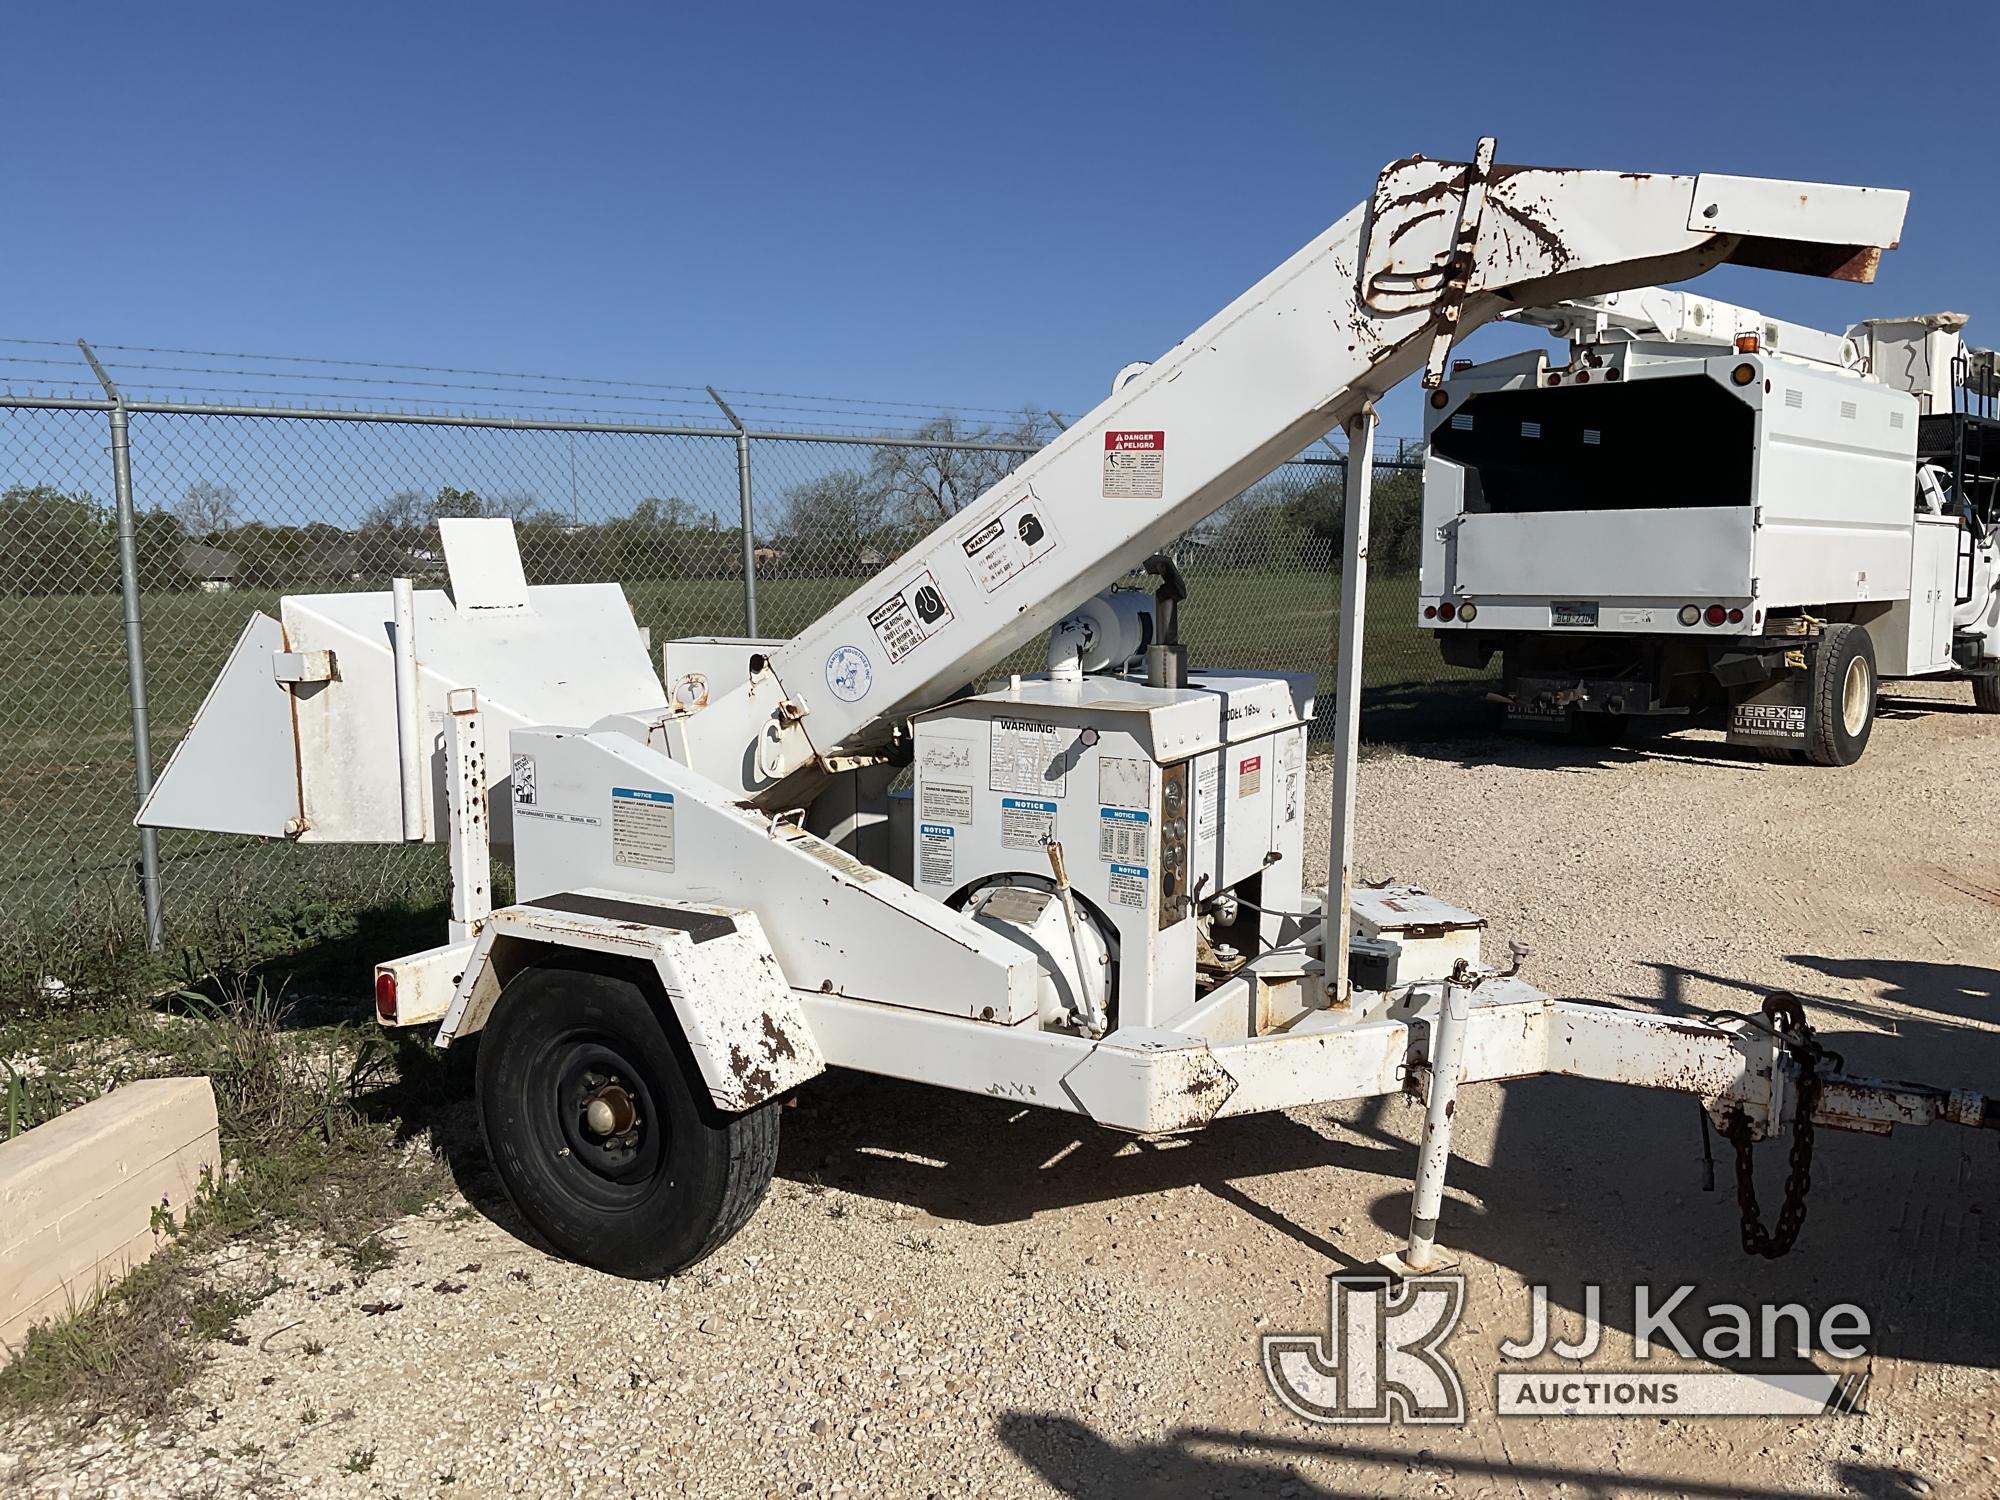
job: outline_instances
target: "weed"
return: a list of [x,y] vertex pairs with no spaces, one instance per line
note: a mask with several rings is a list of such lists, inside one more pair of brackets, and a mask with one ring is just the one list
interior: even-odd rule
[[28,1046],[40,1071],[11,1070],[9,1119],[30,1125],[132,1078],[192,1073],[209,1075],[215,1088],[224,1149],[237,1168],[225,1181],[211,1182],[178,1228],[165,1218],[155,1224],[173,1237],[145,1266],[102,1298],[30,1333],[17,1360],[0,1374],[0,1405],[70,1407],[85,1422],[116,1410],[149,1417],[163,1413],[198,1365],[203,1341],[236,1337],[236,1322],[279,1284],[246,1291],[213,1284],[206,1255],[231,1238],[262,1235],[288,1223],[308,1226],[349,1251],[360,1274],[387,1264],[395,1251],[375,1233],[386,1222],[436,1199],[444,1183],[438,1167],[395,1150],[391,1131],[365,1116],[358,1101],[391,1077],[391,1057],[378,1035],[349,1026],[299,1027],[282,992],[261,980],[214,978],[174,994],[162,1012],[143,1007],[80,1012],[73,1025],[46,1017],[7,1024],[0,1045]]
[[314,1407],[309,1405],[301,1409],[299,1416],[300,1423],[304,1426],[314,1426],[321,1420],[321,1413]]
[[356,1449],[351,1451],[342,1466],[344,1472],[351,1474],[362,1474],[372,1469],[376,1459],[376,1450],[372,1448],[366,1450]]
[[313,1338],[305,1341],[302,1347],[302,1353],[309,1358],[315,1358],[325,1353],[327,1346],[323,1341]]

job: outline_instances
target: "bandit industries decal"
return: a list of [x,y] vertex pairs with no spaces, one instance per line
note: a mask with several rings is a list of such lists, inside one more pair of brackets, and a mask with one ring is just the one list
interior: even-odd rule
[[1106,431],[1104,441],[1102,496],[1108,499],[1160,500],[1164,494],[1164,455],[1166,434],[1162,431]]
[[1005,507],[999,514],[960,537],[959,544],[973,573],[983,591],[990,594],[1026,568],[1056,550],[1059,541],[1045,508],[1030,486],[1028,493]]
[[825,677],[830,691],[843,702],[856,702],[866,695],[872,685],[872,669],[867,655],[858,648],[851,646],[840,646],[831,653],[826,664]]
[[924,570],[869,613],[868,622],[888,653],[891,664],[898,663],[918,646],[949,624],[954,615],[929,570]]

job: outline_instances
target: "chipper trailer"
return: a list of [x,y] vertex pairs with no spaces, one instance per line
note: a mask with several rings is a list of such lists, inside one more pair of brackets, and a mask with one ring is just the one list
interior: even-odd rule
[[[1904,193],[1793,182],[1494,166],[1490,139],[1470,163],[1405,159],[1385,169],[1370,196],[1155,362],[1126,368],[1098,408],[791,640],[703,639],[665,642],[659,674],[617,585],[528,586],[508,522],[440,522],[450,588],[286,597],[279,619],[254,616],[139,820],[310,842],[445,841],[452,865],[448,941],[377,967],[376,1010],[385,1024],[436,1024],[441,1045],[477,1038],[477,1104],[495,1169],[524,1218],[565,1255],[632,1277],[673,1273],[714,1250],[750,1217],[772,1173],[782,1099],[838,1066],[1065,1111],[1126,1132],[1183,1132],[1237,1114],[1408,1092],[1427,1101],[1405,1267],[1432,1268],[1456,1093],[1463,1083],[1555,1073],[1693,1093],[1740,1148],[1784,1131],[2000,1120],[1982,1094],[1848,1077],[1818,1047],[1796,1002],[1775,997],[1760,1015],[1705,1023],[1553,999],[1481,954],[1482,919],[1410,884],[1355,885],[1350,870],[1373,399],[1419,368],[1435,383],[1456,335],[1508,309],[1696,274],[1726,261],[1865,281],[1901,229]],[[1175,626],[1183,583],[1158,550],[1309,442],[1344,424],[1354,460],[1340,603],[1330,887],[1310,890],[1303,874],[1309,680],[1189,662]],[[1043,634],[1049,670],[975,691],[976,676]],[[492,847],[511,850],[515,902],[491,904]],[[1788,1246],[1804,1205],[1789,1203],[1776,1232],[1749,1241],[1768,1253]],[[1148,562],[1157,588],[1111,588]]]
[[1542,350],[1461,366],[1428,399],[1419,613],[1448,663],[1481,669],[1500,656],[1508,718],[1607,744],[1635,725],[1719,724],[1733,743],[1839,766],[1858,760],[1872,732],[1879,681],[1892,678],[1969,678],[1977,710],[2000,714],[2000,424],[1996,419],[1994,353],[1965,344],[1962,314],[1867,320],[1834,335],[1684,291],[1650,287],[1516,313],[1570,341],[1562,364]]

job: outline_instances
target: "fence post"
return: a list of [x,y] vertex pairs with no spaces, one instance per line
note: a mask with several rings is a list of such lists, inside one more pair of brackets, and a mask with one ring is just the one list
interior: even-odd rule
[[[150,730],[143,646],[136,551],[136,528],[130,463],[128,415],[121,394],[85,340],[79,339],[78,344],[113,405],[109,413],[121,594],[134,760],[135,807],[142,805],[151,789]],[[157,834],[151,827],[139,831],[139,875],[148,951],[159,952],[163,943],[161,889]]]
[[734,428],[737,459],[744,589],[745,634],[753,639],[759,635],[753,518],[753,499],[749,436],[743,423],[711,385],[705,389]]

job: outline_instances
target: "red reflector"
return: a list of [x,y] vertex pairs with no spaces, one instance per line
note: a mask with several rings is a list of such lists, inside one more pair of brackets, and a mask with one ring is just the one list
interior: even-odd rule
[[1439,612],[1437,606],[1433,605],[1427,605],[1424,610],[1424,617],[1428,619],[1432,619],[1437,617]]
[[375,1007],[378,1020],[383,1024],[393,1024],[397,1014],[397,985],[394,972],[381,969],[375,977]]
[[1709,626],[1718,626],[1724,623],[1727,616],[1727,612],[1722,605],[1712,605],[1707,608],[1704,618]]
[[1740,608],[1731,608],[1728,612],[1728,622],[1734,624],[1742,623],[1744,617],[1743,612]]
[[1444,621],[1450,621],[1455,617],[1456,609],[1452,603],[1446,602],[1437,606],[1437,616]]
[[1575,383],[1580,384],[1587,384],[1590,380],[1590,373],[1587,369],[1578,371],[1575,376]]

